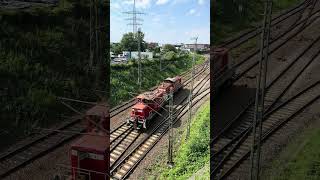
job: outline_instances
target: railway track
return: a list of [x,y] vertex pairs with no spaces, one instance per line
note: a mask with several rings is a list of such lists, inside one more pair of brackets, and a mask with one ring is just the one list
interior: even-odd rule
[[[44,135],[40,137],[38,137],[32,140],[31,141],[30,143],[26,145],[22,145],[19,147],[15,149],[5,153],[1,155],[1,159],[12,156],[17,153],[23,151],[23,149],[25,149],[33,145],[38,143],[46,138],[53,136],[56,134],[60,134],[58,132],[54,132],[52,133],[44,133]],[[111,109],[111,117],[127,109],[132,106],[133,100],[130,100],[130,101],[119,106],[115,108]],[[73,129],[74,130],[78,128],[71,128],[71,126],[80,122],[80,119],[74,119],[69,123],[60,127],[60,128],[56,129],[60,131],[70,130],[70,133]],[[295,12],[298,7],[296,7],[291,10],[283,14],[282,14],[274,19],[275,21],[277,18],[277,23],[281,22],[281,17],[289,17],[290,15],[288,12]],[[224,46],[234,43],[238,38],[236,38],[231,41],[224,43]],[[74,137],[71,137],[65,138],[61,137],[61,142],[67,141]],[[77,131],[72,131],[75,132],[79,132],[79,130]],[[242,43],[238,43],[239,46]],[[35,158],[30,158],[30,160],[33,159]],[[258,30],[258,29],[259,28],[255,29]],[[243,38],[243,37],[244,36],[240,37]],[[70,127],[70,129],[67,128]]]
[[[56,131],[54,132],[47,132],[43,135],[35,139],[31,139],[29,143],[12,150],[5,153],[0,156],[0,179],[5,177],[34,160],[50,152],[54,149],[58,147],[62,144],[70,140],[75,134],[70,134],[66,135]],[[84,128],[80,122],[80,120],[76,120],[71,123],[66,125],[59,128],[57,128],[61,131],[79,132],[79,130]]]
[[[137,131],[136,131],[131,128],[127,128],[129,127],[125,125],[127,123],[123,123],[117,128],[116,128],[114,132],[118,132],[118,129],[120,129],[120,133],[118,133],[115,135],[114,136],[112,132],[111,135],[111,150],[110,152],[111,156],[110,163],[110,167],[117,163],[124,154],[126,149],[127,149],[138,139],[141,134],[137,134]],[[204,82],[208,82],[209,80],[209,74],[207,74],[198,84],[198,85],[202,85]],[[202,71],[194,77],[196,78],[204,72]],[[186,84],[183,84],[183,87],[187,86],[190,82],[186,82]],[[118,142],[114,143],[112,142],[117,139],[118,139]],[[209,67],[208,66],[206,70],[208,70]]]
[[[54,131],[47,131],[43,132],[40,136],[36,136],[23,144],[20,145],[15,148],[8,151],[0,155],[0,179],[4,178],[38,158],[52,151],[63,144],[70,141],[76,137],[80,134],[85,132],[85,128],[81,122],[81,118],[75,118],[68,122],[65,122]],[[123,126],[117,128],[118,131],[111,131],[111,137],[114,136],[122,130],[125,127]],[[198,69],[197,75],[203,71],[201,68],[208,66],[204,63],[204,65],[199,65],[197,69]],[[117,143],[115,142],[120,139],[111,139],[111,145]],[[120,106],[123,108],[128,108],[131,106],[127,104],[124,106]],[[188,80],[186,83],[189,84]]]
[[[248,148],[251,146],[250,141],[251,131],[254,112],[253,98],[250,102],[238,116],[233,120],[215,137],[211,143],[215,147],[212,149],[213,159],[213,170],[212,172],[216,179],[224,179],[239,162],[237,161],[239,156],[238,151],[244,151],[240,148],[240,144]],[[282,97],[290,88],[302,73],[306,70],[308,66],[318,58],[320,53],[320,35],[318,38],[305,48],[303,52],[297,56],[294,60],[271,81],[267,87],[265,104],[266,108],[266,116],[263,118],[269,118],[270,113],[281,112],[283,107],[278,105],[283,101]],[[280,120],[285,117],[278,116],[272,120]],[[268,122],[266,119],[263,126],[267,126]],[[287,116],[289,114],[283,113]],[[244,142],[248,143],[250,144],[244,144]],[[304,109],[304,106],[300,107]]]
[[[304,28],[306,28],[310,26],[313,22],[319,18],[320,9],[316,11],[311,14],[311,17],[303,19],[297,23],[294,29],[287,30],[286,32],[277,36],[277,37],[270,41],[270,47],[269,56],[287,43],[299,34],[304,30],[306,29],[301,29],[300,27],[304,26]],[[239,60],[241,61],[232,67],[238,71],[234,80],[235,81],[239,80],[241,78],[256,66],[259,64],[258,60],[252,61],[248,61],[250,60],[258,55],[259,51],[260,50],[256,50],[256,51],[250,54],[241,60]],[[303,24],[308,21],[310,21],[306,24]],[[292,35],[288,33],[293,32]],[[295,32],[293,31],[296,30]],[[281,40],[283,41],[278,41]]]
[[[256,28],[251,30],[237,37],[227,41],[223,43],[220,47],[225,47],[229,49],[232,49],[239,46],[249,40],[258,36],[261,31],[260,26]],[[301,12],[304,10],[303,6],[305,2],[309,2],[307,0],[306,1],[301,3],[297,6],[291,9],[284,13],[279,15],[272,20],[272,26],[275,26],[286,20],[297,13]],[[129,107],[131,107],[133,103],[133,99],[128,102],[123,104],[118,107],[111,109],[111,117],[113,117],[113,114],[117,114],[125,110]],[[246,57],[234,66],[233,68],[237,69],[243,64],[259,53],[259,50],[258,50]],[[259,63],[257,62],[256,62],[250,66],[243,71],[238,73],[238,74],[235,78],[235,80],[237,80]],[[289,28],[284,32],[280,34],[272,40],[271,39],[270,44],[273,44],[286,34],[293,30],[293,29]],[[292,36],[286,40],[278,46],[269,52],[272,53],[277,49],[284,45],[287,42],[295,36]],[[303,24],[303,23],[307,21],[311,17],[307,17],[303,19],[294,24],[297,26],[303,26]],[[313,16],[320,12],[320,10],[317,10],[317,11],[311,14]],[[304,25],[306,27],[310,25],[313,20],[315,20],[315,18],[314,18],[310,20],[311,22],[306,25]],[[186,71],[182,76],[190,74],[190,71]],[[125,108],[119,108],[123,106]],[[113,111],[115,112],[117,113],[113,113]],[[302,30],[298,31],[301,32]],[[294,34],[297,35],[298,33]]]
[[[232,38],[222,43],[221,44],[219,47],[224,47],[230,49],[230,50],[235,48],[239,46],[247,41],[256,37],[261,33],[261,25],[258,26],[258,27],[251,29],[234,38]],[[272,19],[271,24],[272,22],[271,27],[275,27],[276,26],[293,16],[299,13],[303,13],[305,11],[305,7],[304,6],[309,3],[307,2],[310,0],[305,0],[296,6],[290,9],[285,12],[278,15]],[[295,24],[296,23],[292,24],[295,25]],[[291,29],[291,27],[288,28]]]
[[[208,65],[209,61],[205,61],[207,62],[203,62],[205,63],[201,65],[196,69],[195,70],[195,78],[196,78],[201,75],[204,71],[208,69],[209,67]],[[182,85],[184,85],[181,87],[185,87],[191,83],[191,77],[188,78],[182,81]],[[123,123],[119,126],[113,130],[112,130],[110,135],[113,136],[112,133],[118,129],[124,126],[125,124],[125,122]],[[126,107],[127,109],[131,107],[134,103],[134,99],[132,99],[132,104],[130,106]],[[123,133],[125,132],[123,130],[120,134],[121,135]],[[157,87],[153,87],[151,90],[155,89]],[[191,73],[191,71],[188,71],[188,73]],[[116,135],[115,137],[116,138],[119,135]],[[111,117],[112,119],[112,116]],[[112,139],[111,140],[112,142]]]
[[[168,116],[151,131],[148,136],[144,137],[144,139],[136,146],[121,160],[116,164],[111,167],[111,173],[114,179],[126,179],[138,164],[156,144],[167,131],[168,129]],[[194,92],[195,99],[193,100],[196,105],[199,101],[210,93],[210,87],[203,89],[208,83],[210,79],[208,73],[198,85]],[[184,115],[188,111],[187,107],[188,103],[184,103],[187,97],[185,97],[176,105],[177,109],[174,113],[175,118],[174,122],[175,122]]]
[[[121,130],[120,129],[120,133],[115,133],[119,135],[113,135],[113,131],[114,132],[123,127],[126,123],[125,122],[123,123],[113,130],[111,132],[111,141],[112,143],[114,137],[115,139],[124,133],[126,132]],[[204,65],[200,67],[202,68],[200,69],[196,72],[195,73],[195,78],[199,77],[201,74],[209,68],[208,64],[206,64],[210,61],[206,61]],[[187,79],[182,82],[183,87],[184,87],[188,86],[191,82],[191,77]],[[130,108],[133,104],[129,107],[127,108]]]
[[[110,112],[110,118],[111,118],[124,111],[130,108],[134,103],[135,99],[133,98],[128,101],[111,109]],[[182,81],[190,81],[191,78],[190,73],[191,75],[191,70],[189,70],[179,75],[182,77]],[[195,74],[198,74],[199,71],[203,71],[203,70],[208,62],[209,61],[206,61],[202,64],[200,64],[195,67]],[[153,87],[149,90],[152,90],[156,88],[156,85],[155,87]]]
[[[45,132],[40,136],[34,138],[30,140],[30,142],[26,144],[22,144],[16,148],[9,151],[0,155],[0,179],[7,176],[22,167],[34,160],[50,152],[56,148],[76,137],[80,133],[84,132],[84,128],[80,125],[80,119],[73,119],[73,120],[62,125],[56,131],[52,132]],[[132,106],[133,100],[129,101],[115,108],[111,109],[111,117],[112,117],[129,108]],[[300,11],[298,8],[298,6],[274,19],[274,23],[277,24],[281,22],[285,19]],[[244,40],[239,41],[240,38],[236,38],[239,39],[227,42],[223,45],[227,46],[229,44],[231,48],[238,46],[247,40],[244,39],[248,39],[254,36],[247,34],[248,38],[240,37]],[[119,138],[115,138],[112,142],[116,145],[122,136],[119,136]],[[60,133],[59,131],[71,132],[69,133]],[[255,30],[258,31],[259,27]],[[121,134],[124,136],[126,134]],[[291,15],[288,13],[292,13]],[[235,44],[236,41],[238,42]]]
[[[304,90],[299,93],[288,100],[282,103],[271,111],[267,113],[264,117],[262,128],[262,142],[265,142],[268,138],[289,121],[295,117],[306,108],[311,105],[320,98],[320,83],[319,81]],[[248,157],[251,151],[251,141],[252,135],[250,130],[243,131],[243,133],[233,145],[229,150],[223,159],[223,164],[221,168],[217,174],[213,174],[216,179],[225,179],[232,171],[235,168],[243,161]]]

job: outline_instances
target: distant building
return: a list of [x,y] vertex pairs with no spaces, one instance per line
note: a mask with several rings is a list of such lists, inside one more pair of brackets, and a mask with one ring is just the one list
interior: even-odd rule
[[113,52],[110,52],[110,56],[112,60],[113,59],[116,57]]
[[153,49],[159,46],[159,44],[154,42],[149,42],[151,43],[147,43],[147,49]]
[[188,52],[192,51],[190,49],[182,48],[181,47],[181,51]]
[[[153,52],[141,52],[141,59],[153,59]],[[131,58],[136,59],[140,58],[138,57],[138,53],[137,51],[133,51],[132,53],[131,51]],[[125,57],[129,58],[130,56],[130,52],[128,51],[124,51],[123,53],[123,57]]]
[[[208,44],[197,44],[197,50],[204,51],[204,50],[208,50],[210,47],[210,45]],[[194,51],[196,46],[195,44],[184,44],[184,49],[191,49],[189,50]]]
[[176,49],[181,49],[183,46],[183,44],[177,44],[173,45]]

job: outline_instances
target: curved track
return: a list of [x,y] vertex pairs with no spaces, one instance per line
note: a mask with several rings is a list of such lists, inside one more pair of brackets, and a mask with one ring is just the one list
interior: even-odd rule
[[[76,118],[64,123],[54,131],[50,130],[45,132],[40,136],[36,136],[23,144],[17,146],[13,149],[9,150],[4,153],[0,155],[0,179],[4,178],[38,158],[50,152],[73,139],[81,134],[85,133],[85,128],[81,122],[81,118]],[[111,131],[110,136],[115,138],[111,140],[111,145],[116,144],[120,141],[126,140],[124,139],[126,131],[123,125],[115,129],[116,130]],[[202,73],[208,67],[207,64],[210,61],[207,61],[202,64],[196,67],[196,76]],[[190,83],[190,78],[186,78],[184,84],[185,86]],[[129,104],[121,107],[130,108]],[[190,71],[182,75],[187,76]],[[117,137],[117,134],[121,136]]]
[[[316,10],[318,11],[313,12],[311,16],[300,21],[299,22],[295,27],[295,28],[287,30],[285,33],[281,34],[276,37],[271,41],[270,42],[270,49],[269,54],[271,54],[283,46],[299,34],[304,31],[305,27],[306,28],[312,24],[315,20],[319,18],[319,16],[320,10]],[[254,57],[258,55],[259,51],[260,50],[256,50],[256,51],[250,54],[241,60],[239,60],[241,61],[232,67],[238,70],[237,74],[235,78],[235,82],[241,78],[247,73],[251,70],[257,65],[258,65],[258,60],[252,61],[248,61],[250,60]],[[300,27],[304,26],[304,29],[300,29],[302,28]],[[306,22],[308,23],[304,25],[305,21]]]
[[[84,132],[84,127],[80,123],[81,119],[79,117],[65,123],[58,127],[56,131],[45,132],[40,136],[35,137],[30,139],[29,142],[22,144],[16,146],[16,148],[10,150],[0,155],[0,178],[3,178],[36,159],[50,152],[56,148],[69,141]],[[259,31],[259,27],[244,35],[243,35],[227,42],[222,46],[233,48],[238,46],[257,35]],[[120,143],[125,137],[130,135],[129,130],[125,130],[123,127],[119,126],[118,128],[111,132],[111,138],[113,137],[115,139],[111,139],[111,147],[117,147]],[[295,14],[302,11],[301,5],[300,5],[273,19],[273,26],[282,22],[286,19]],[[110,110],[110,116],[112,117],[118,114],[131,107],[134,101],[130,99],[130,101]],[[186,72],[183,76],[187,77],[190,72]],[[201,69],[200,64],[196,69]],[[191,81],[186,78],[186,82]]]
[[[306,108],[311,105],[320,98],[320,82],[318,81],[289,99],[279,105],[271,111],[265,114],[262,127],[262,142],[266,141],[268,137],[269,137],[285,124],[289,121],[296,116]],[[249,129],[242,127],[242,131],[241,135],[237,136],[233,142],[226,145],[225,150],[220,152],[215,156],[220,156],[221,159],[215,162],[218,164],[215,167],[212,175],[217,179],[225,179],[232,171],[235,168],[244,160],[248,157],[251,151],[251,140],[252,136],[251,131],[251,126]],[[219,154],[224,154],[223,157]]]
[[[230,49],[236,48],[237,47],[249,40],[258,36],[261,32],[261,25],[259,25],[259,26],[253,29],[247,31],[234,38],[227,40],[219,45],[219,47],[224,47]],[[280,14],[272,19],[271,26],[272,28],[275,27],[286,20],[287,20],[291,17],[298,14],[302,14],[305,10],[305,5],[308,4],[309,0],[305,0],[305,1],[294,7],[281,14]],[[288,28],[290,29],[292,28],[294,24]],[[299,21],[300,21],[300,19],[296,20]]]
[[[114,179],[126,179],[139,163],[156,144],[167,131],[168,129],[168,117],[166,117],[154,128],[148,136],[144,137],[144,139],[135,147],[122,159],[116,164],[111,167],[111,173]],[[209,80],[209,72],[198,84],[194,91],[193,105],[197,104],[200,100],[210,94],[210,87],[205,88],[205,85],[208,85]],[[174,113],[175,118],[174,123],[186,113],[188,112],[187,105],[189,104],[186,101],[187,97],[185,97],[176,105],[177,109]]]
[[[284,69],[271,81],[267,87],[265,107],[266,105],[266,115],[264,116],[263,127],[263,133],[268,132],[269,134],[264,136],[263,141],[274,132],[285,122],[289,121],[289,120],[306,107],[319,98],[319,94],[316,93],[310,94],[311,100],[304,96],[305,92],[309,92],[310,88],[319,88],[318,85],[313,85],[284,102],[282,98],[298,78],[315,59],[318,58],[320,51],[320,36],[305,48],[303,52]],[[251,133],[254,110],[254,101],[252,98],[248,104],[236,118],[227,124],[223,130],[212,140],[213,149],[211,149],[212,158],[211,162],[213,171],[212,174],[216,179],[223,179],[241,162],[247,157],[251,146]],[[316,17],[309,16],[311,22],[305,23],[308,19],[299,22],[297,27],[299,29],[293,34],[287,38],[283,42],[270,52],[271,53],[298,34],[304,30],[298,27],[301,25],[307,28]],[[259,62],[256,62],[240,74],[236,80],[241,77],[255,66]],[[305,103],[302,103],[294,105],[290,102],[302,98],[306,99]],[[244,152],[246,156],[242,156]],[[318,11],[312,14],[315,15]]]

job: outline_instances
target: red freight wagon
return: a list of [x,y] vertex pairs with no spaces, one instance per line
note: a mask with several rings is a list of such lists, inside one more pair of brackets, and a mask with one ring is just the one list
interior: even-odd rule
[[214,87],[213,86],[214,91],[216,91],[222,86],[227,83],[231,82],[232,79],[235,73],[234,69],[231,65],[229,56],[228,51],[228,49],[224,48],[214,48],[213,53],[213,67]]
[[164,89],[167,94],[171,93],[170,92],[170,88],[172,87],[173,88],[173,92],[175,92],[181,88],[182,87],[181,78],[180,76],[177,76],[173,78],[168,78],[164,80],[164,81],[159,88],[160,89]]

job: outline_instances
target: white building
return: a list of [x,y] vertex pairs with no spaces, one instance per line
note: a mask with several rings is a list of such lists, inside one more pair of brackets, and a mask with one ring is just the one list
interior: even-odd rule
[[[141,58],[144,59],[153,59],[153,52],[141,52]],[[132,53],[131,51],[131,58],[136,59],[138,59],[138,53],[137,51],[133,51]],[[130,52],[128,51],[123,51],[123,57],[130,57]]]
[[184,48],[186,49],[190,49],[192,51],[196,50],[195,49],[196,46],[197,48],[197,50],[204,51],[204,50],[208,50],[210,47],[210,45],[208,44],[196,44],[198,45],[192,44],[184,44]]

